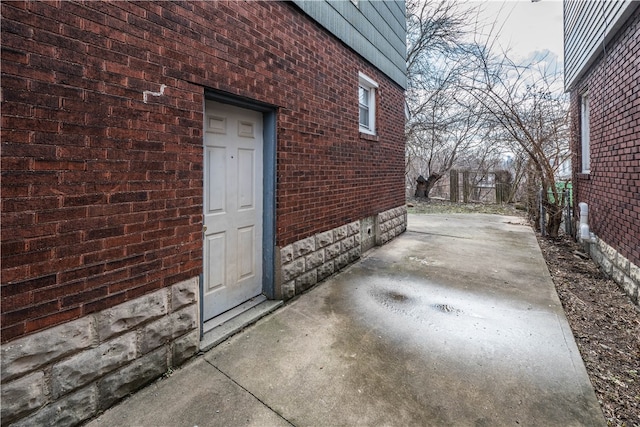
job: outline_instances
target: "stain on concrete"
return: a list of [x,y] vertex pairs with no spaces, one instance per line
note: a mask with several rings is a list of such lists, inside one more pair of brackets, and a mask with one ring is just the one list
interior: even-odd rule
[[[372,250],[361,260],[208,353],[203,357],[236,387],[244,391],[292,425],[481,426],[591,426],[606,425],[532,231],[524,226],[505,224],[505,217],[472,215],[456,218],[431,215],[410,219],[410,227],[423,233],[408,232],[383,247]],[[211,382],[204,376],[191,381],[187,386],[198,390],[197,381]],[[430,261],[426,263],[412,261],[410,256]],[[448,235],[463,235],[469,238],[453,239]]]

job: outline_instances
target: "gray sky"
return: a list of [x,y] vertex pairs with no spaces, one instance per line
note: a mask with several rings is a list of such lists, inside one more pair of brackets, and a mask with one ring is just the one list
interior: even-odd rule
[[499,26],[504,23],[500,34],[499,41],[503,48],[510,47],[514,59],[524,59],[536,51],[547,49],[558,56],[559,61],[563,62],[563,37],[562,0],[542,0],[534,3],[530,0],[489,0],[487,1],[466,1],[469,5],[482,7],[480,18],[488,22],[497,19]]

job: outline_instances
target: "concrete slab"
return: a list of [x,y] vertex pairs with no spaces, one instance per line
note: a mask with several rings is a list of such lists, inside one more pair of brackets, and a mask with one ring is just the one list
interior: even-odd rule
[[205,333],[200,342],[200,351],[206,351],[217,345],[242,330],[248,325],[255,323],[256,321],[274,311],[278,308],[283,305],[282,301],[267,300],[264,296],[265,300],[256,305],[252,306],[248,309],[242,309],[234,313],[230,313],[229,317],[221,320],[213,327],[207,330],[207,322],[204,326]]
[[145,390],[107,413],[89,426],[118,425],[280,425],[284,422],[295,426],[346,425],[498,426],[503,425],[550,426],[602,426],[606,425],[532,230],[518,218],[486,215],[409,215],[409,231],[383,247],[368,252],[362,260],[205,354],[200,360],[157,385],[156,391]]
[[382,248],[370,252],[366,258],[245,332],[209,352],[205,358],[295,425],[519,425],[562,426],[604,425],[604,420],[534,236],[519,218],[466,215],[458,216],[410,216],[410,231]]
[[246,391],[200,357],[176,371],[172,376],[152,384],[87,424],[92,427],[105,426],[176,426],[192,427],[223,426],[289,426],[291,425]]

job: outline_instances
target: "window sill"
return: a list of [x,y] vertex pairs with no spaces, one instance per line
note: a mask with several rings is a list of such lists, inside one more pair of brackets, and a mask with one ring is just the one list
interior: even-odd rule
[[579,180],[583,180],[587,181],[590,180],[590,173],[578,173],[577,175],[577,179]]
[[362,132],[359,132],[359,134],[360,138],[365,140],[375,142],[379,142],[379,136]]

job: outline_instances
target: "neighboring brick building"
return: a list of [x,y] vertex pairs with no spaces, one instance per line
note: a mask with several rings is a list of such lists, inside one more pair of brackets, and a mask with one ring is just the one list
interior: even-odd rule
[[579,214],[578,204],[582,202],[588,205],[588,225],[593,236],[581,236],[589,248],[591,255],[600,265],[631,297],[638,304],[638,289],[640,285],[640,2],[625,1],[595,2],[565,1],[565,88],[570,92],[572,125],[571,140],[573,156],[574,208]]
[[404,189],[404,145],[405,29],[404,2],[359,2],[298,1],[290,2],[2,2],[2,425],[73,425],[89,418],[193,355],[201,348],[207,326],[234,307],[290,298],[359,258],[364,250],[393,238],[407,228]]

